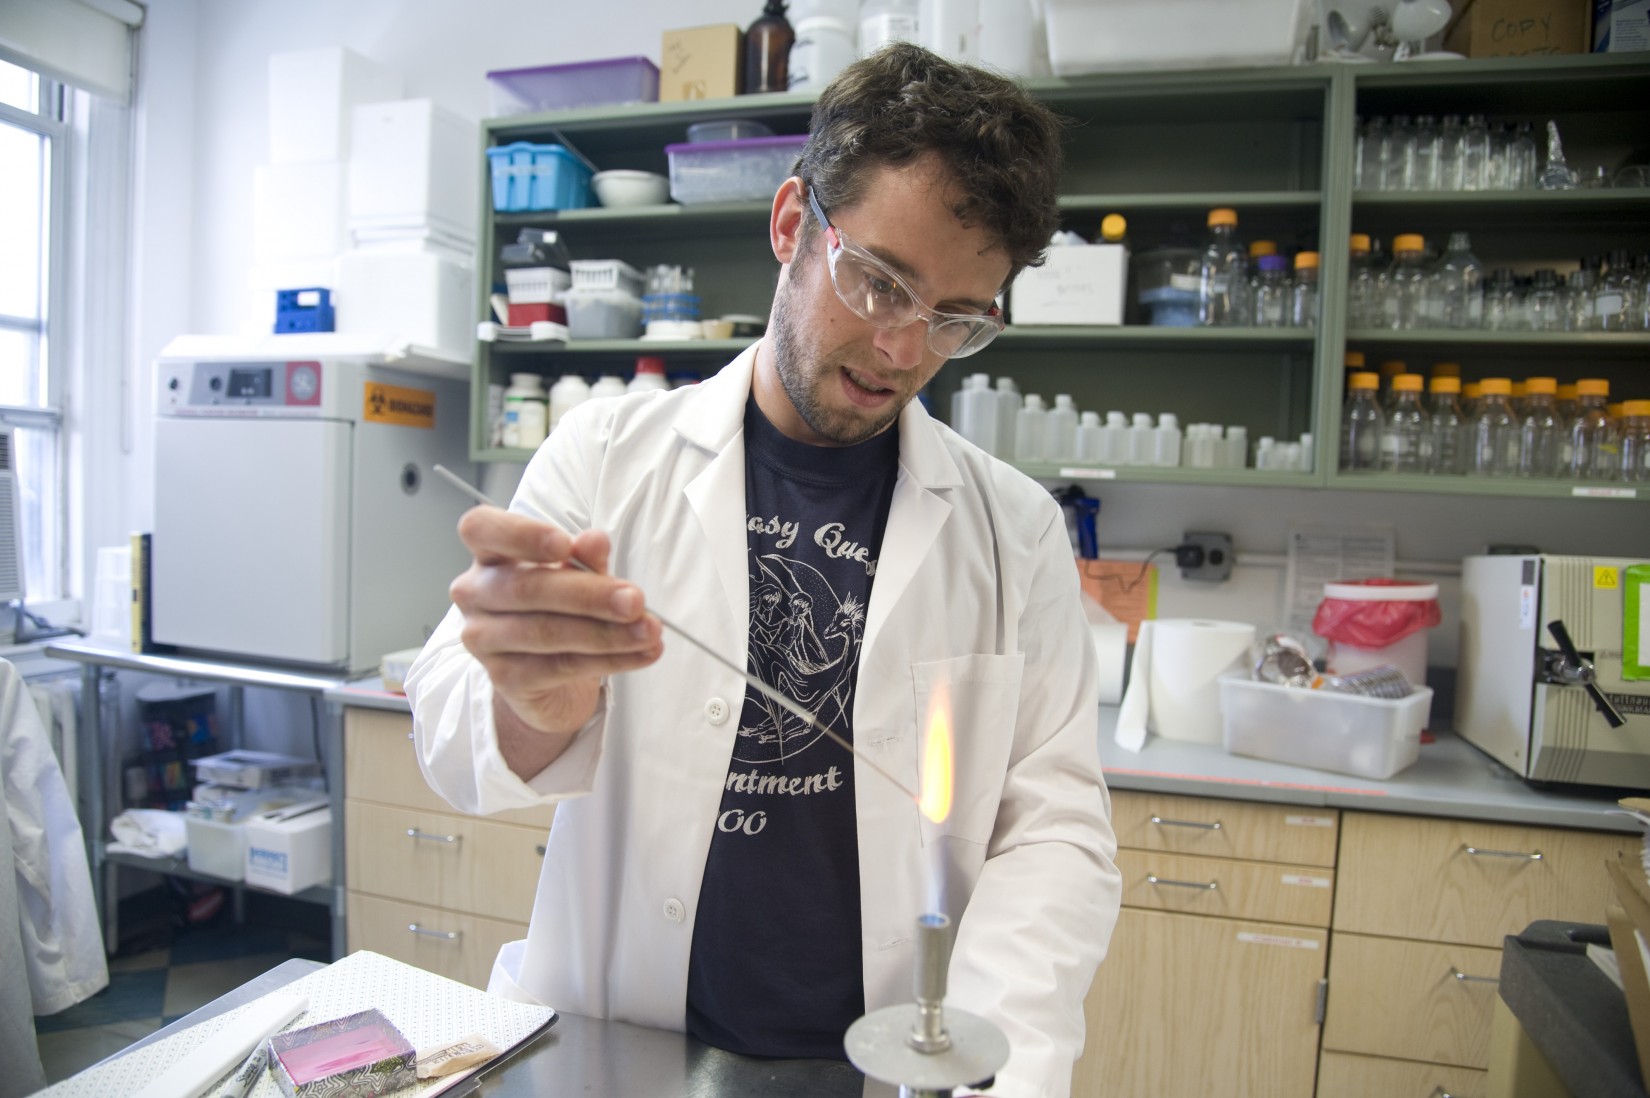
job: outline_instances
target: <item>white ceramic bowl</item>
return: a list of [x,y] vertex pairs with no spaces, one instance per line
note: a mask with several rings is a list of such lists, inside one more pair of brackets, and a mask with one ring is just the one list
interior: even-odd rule
[[618,169],[599,172],[592,176],[592,185],[601,204],[606,207],[628,207],[666,204],[669,200],[669,180],[665,175],[637,170]]

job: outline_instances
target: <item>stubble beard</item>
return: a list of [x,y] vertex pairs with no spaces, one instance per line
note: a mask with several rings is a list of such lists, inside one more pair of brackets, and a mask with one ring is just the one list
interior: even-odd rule
[[791,312],[790,295],[798,289],[794,285],[783,286],[775,298],[769,334],[773,342],[775,370],[786,393],[799,416],[814,433],[835,445],[846,446],[865,441],[879,434],[896,421],[908,399],[892,401],[886,413],[870,419],[827,407],[821,397],[821,389],[836,382],[836,376],[851,358],[844,349],[819,356],[800,346]]

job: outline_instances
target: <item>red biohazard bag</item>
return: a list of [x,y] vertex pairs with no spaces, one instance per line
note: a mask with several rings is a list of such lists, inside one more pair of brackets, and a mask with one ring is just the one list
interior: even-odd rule
[[1437,586],[1387,578],[1370,578],[1325,584],[1325,596],[1314,616],[1312,630],[1320,636],[1362,649],[1373,650],[1385,648],[1418,631],[1435,627],[1441,620]]

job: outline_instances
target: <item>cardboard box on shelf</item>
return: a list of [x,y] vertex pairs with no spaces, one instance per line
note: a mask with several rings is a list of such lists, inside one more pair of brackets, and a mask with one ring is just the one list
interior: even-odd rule
[[1065,325],[1121,326],[1128,267],[1128,249],[1116,244],[1049,247],[1044,265],[1023,271],[1014,283],[1010,303],[1011,323],[1024,326]]
[[1583,0],[1465,0],[1457,9],[1445,32],[1444,48],[1474,58],[1577,54],[1589,52],[1591,12]]
[[741,29],[736,24],[718,24],[666,31],[662,38],[659,98],[661,102],[730,97],[740,93],[743,37]]
[[1650,50],[1650,0],[1595,0],[1592,51],[1600,53],[1634,52]]

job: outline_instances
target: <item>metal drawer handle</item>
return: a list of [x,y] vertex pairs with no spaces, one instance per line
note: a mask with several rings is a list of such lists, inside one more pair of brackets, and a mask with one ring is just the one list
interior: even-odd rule
[[412,730],[407,733],[407,738],[410,742],[415,740],[415,734]]
[[1148,874],[1146,881],[1151,884],[1211,891],[1218,890],[1218,882],[1214,881],[1206,882],[1186,881],[1161,878],[1155,875]]
[[1435,1087],[1428,1098],[1457,1098],[1440,1085]]
[[538,855],[542,857],[546,855],[547,851],[545,844],[535,844],[535,848]]
[[1192,821],[1173,820],[1154,815],[1150,817],[1150,822],[1156,825],[1193,828],[1197,829],[1217,831],[1222,830],[1222,823],[1218,820],[1212,823]]
[[415,934],[450,941],[460,940],[462,932],[434,930],[422,927],[416,923],[408,923],[408,930]]
[[1520,859],[1531,861],[1538,861],[1543,860],[1544,854],[1538,850],[1531,852],[1491,850],[1464,844],[1462,848],[1467,854],[1474,856],[1484,856]]
[[457,844],[462,840],[462,835],[441,835],[424,832],[416,828],[406,828],[406,835],[416,840],[423,840],[436,841],[448,844]]
[[1500,982],[1497,978],[1472,975],[1463,972],[1451,965],[1450,974],[1455,980],[1461,983],[1478,983],[1496,985]]

